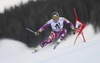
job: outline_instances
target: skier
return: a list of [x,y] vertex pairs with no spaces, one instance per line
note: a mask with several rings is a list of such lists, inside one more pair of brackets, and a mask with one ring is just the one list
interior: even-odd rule
[[51,19],[44,25],[36,32],[35,31],[35,35],[38,35],[44,30],[50,26],[51,26],[52,30],[48,38],[49,39],[47,39],[41,43],[38,47],[35,48],[35,51],[38,51],[41,46],[42,48],[53,41],[56,37],[57,41],[56,43],[59,44],[60,44],[60,43],[65,36],[66,36],[67,32],[67,31],[64,27],[63,29],[64,24],[69,24],[69,25],[75,35],[75,30],[74,26],[70,21],[63,17],[59,17],[59,13],[58,12],[54,12],[51,14],[52,18],[53,19]]

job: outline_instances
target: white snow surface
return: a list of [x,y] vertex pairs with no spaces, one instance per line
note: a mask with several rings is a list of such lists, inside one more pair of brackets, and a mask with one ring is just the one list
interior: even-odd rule
[[73,35],[72,35],[69,37],[68,37],[63,41],[62,42],[54,51],[53,46],[55,45],[50,44],[43,48],[39,51],[38,52],[33,54],[33,52],[32,54],[33,48],[29,48],[23,43],[22,42],[10,39],[1,39],[0,42],[0,63],[100,63],[100,41],[99,36],[100,38],[100,33],[96,34],[94,33],[92,25],[88,25],[84,30],[84,32],[83,30],[86,40],[86,42],[83,42],[81,36],[78,39],[75,45],[73,45],[75,38],[77,34]]
[[15,5],[18,6],[22,3],[24,4],[28,2],[28,0],[0,0],[0,13],[3,13],[5,9],[10,9],[10,7],[15,7]]

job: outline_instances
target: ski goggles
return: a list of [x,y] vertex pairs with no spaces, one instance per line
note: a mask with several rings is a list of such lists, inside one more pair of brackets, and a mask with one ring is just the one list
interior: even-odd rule
[[54,19],[58,19],[60,17],[56,15],[55,15],[51,17]]

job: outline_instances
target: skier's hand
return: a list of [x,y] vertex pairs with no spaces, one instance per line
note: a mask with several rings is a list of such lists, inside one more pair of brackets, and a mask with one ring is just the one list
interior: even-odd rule
[[40,31],[38,31],[34,33],[36,34],[34,35],[38,36],[40,33]]
[[74,35],[76,31],[75,29],[72,29],[73,33]]

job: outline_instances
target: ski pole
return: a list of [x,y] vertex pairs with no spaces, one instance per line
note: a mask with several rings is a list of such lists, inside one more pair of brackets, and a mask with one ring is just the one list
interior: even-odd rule
[[28,28],[26,28],[27,30],[35,34],[36,33],[32,30]]

